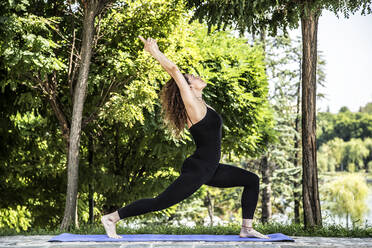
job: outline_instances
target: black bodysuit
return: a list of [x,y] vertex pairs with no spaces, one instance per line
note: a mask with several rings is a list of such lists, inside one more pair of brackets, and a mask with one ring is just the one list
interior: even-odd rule
[[156,198],[148,198],[137,200],[117,211],[121,219],[132,216],[135,216],[154,211],[162,210],[180,202],[191,195],[200,188],[203,184],[220,188],[242,186],[244,187],[241,200],[242,210],[242,217],[245,219],[252,219],[257,205],[259,190],[259,177],[255,174],[244,169],[235,166],[219,163],[221,152],[222,124],[223,122],[222,117],[214,110],[207,106],[207,112],[203,119],[192,125],[189,129],[196,145],[196,150],[192,155],[185,159],[181,168],[181,175],[161,193]]

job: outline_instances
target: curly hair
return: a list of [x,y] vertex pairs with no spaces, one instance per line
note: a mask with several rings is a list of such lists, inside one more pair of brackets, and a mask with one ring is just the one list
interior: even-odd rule
[[[169,129],[176,138],[180,138],[180,135],[184,130],[187,119],[187,115],[185,107],[177,84],[172,77],[163,87],[160,93],[160,101],[162,106],[162,110],[161,110],[165,126]],[[184,76],[187,83],[190,84],[185,74],[183,72],[183,76]]]

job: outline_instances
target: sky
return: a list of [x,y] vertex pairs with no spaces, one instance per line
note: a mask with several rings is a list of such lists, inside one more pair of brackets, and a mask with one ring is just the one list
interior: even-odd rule
[[[360,106],[365,106],[367,102],[372,102],[372,14],[363,16],[358,11],[354,15],[350,15],[348,19],[344,18],[342,14],[338,18],[335,14],[324,9],[319,19],[318,30],[318,50],[322,50],[323,58],[326,62],[324,69],[326,74],[325,87],[317,87],[317,93],[324,93],[326,98],[316,102],[317,111],[326,111],[328,105],[331,113],[337,113],[342,106],[348,107],[350,111],[355,112],[359,111]],[[289,32],[291,38],[295,39],[296,36],[301,36],[301,26],[297,30],[293,30]]]

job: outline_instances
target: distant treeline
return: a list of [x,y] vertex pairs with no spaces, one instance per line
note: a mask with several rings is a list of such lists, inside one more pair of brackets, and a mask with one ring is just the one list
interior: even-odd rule
[[317,145],[318,151],[317,156],[319,171],[349,171],[351,172],[363,170],[366,172],[372,172],[372,103],[368,103],[357,112],[352,112],[346,107],[342,107],[336,115],[329,112],[321,112],[317,114]]

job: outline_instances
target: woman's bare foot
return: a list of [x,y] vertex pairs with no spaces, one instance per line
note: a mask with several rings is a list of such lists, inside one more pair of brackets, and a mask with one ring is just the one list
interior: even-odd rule
[[248,227],[242,226],[240,233],[240,237],[244,238],[247,237],[259,238],[270,239],[270,237],[262,234],[255,230],[251,227]]
[[103,225],[108,236],[111,238],[119,239],[122,238],[122,237],[116,234],[116,222],[121,219],[116,215],[118,215],[115,211],[114,213],[102,216],[101,221]]

